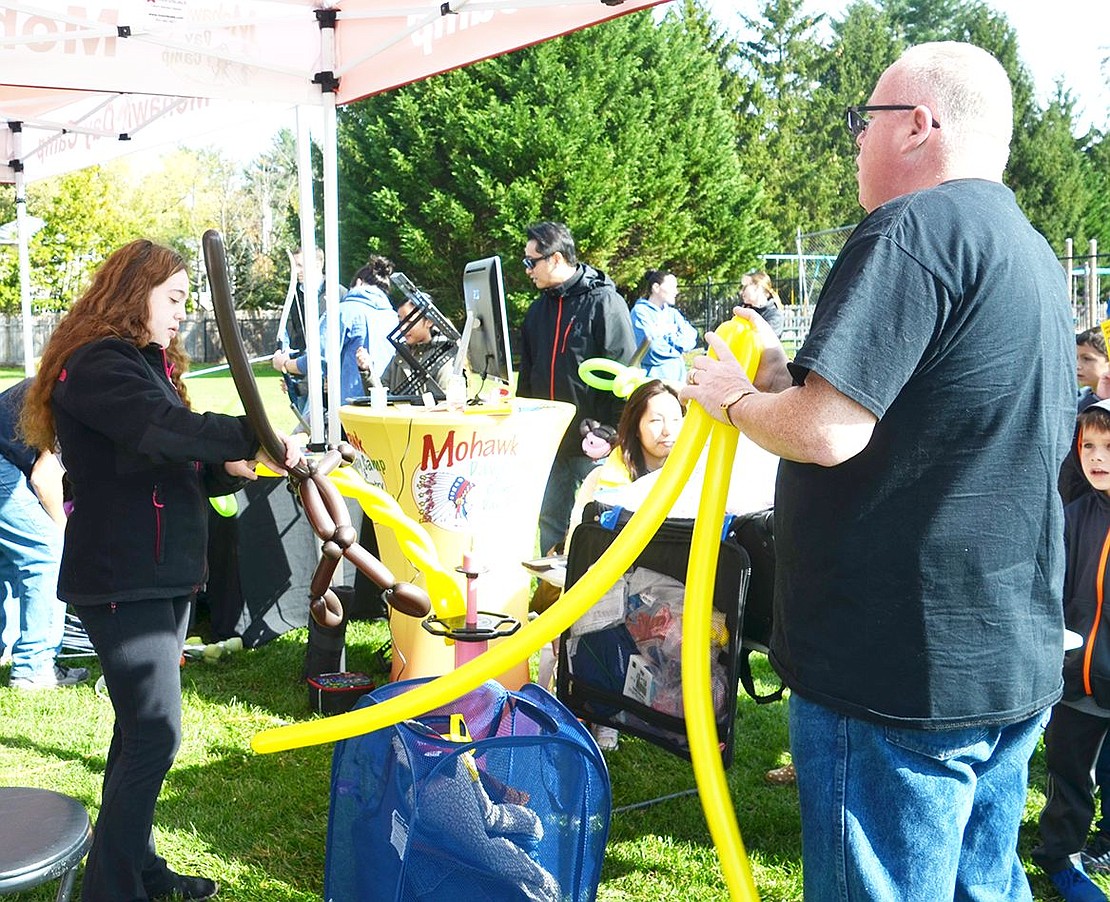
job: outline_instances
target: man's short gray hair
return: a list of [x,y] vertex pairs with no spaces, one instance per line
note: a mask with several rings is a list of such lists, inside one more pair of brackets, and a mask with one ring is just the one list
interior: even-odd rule
[[906,50],[897,63],[908,88],[920,91],[920,97],[907,98],[908,103],[931,95],[936,107],[933,111],[941,126],[946,144],[956,153],[993,151],[1002,154],[1002,167],[1008,155],[1013,126],[1013,107],[1011,83],[1004,68],[992,54],[974,45],[960,42],[933,42],[914,46]]

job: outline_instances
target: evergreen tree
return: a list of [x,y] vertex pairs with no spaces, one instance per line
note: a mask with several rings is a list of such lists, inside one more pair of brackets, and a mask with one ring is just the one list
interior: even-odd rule
[[1110,252],[1110,142],[1105,134],[1091,133],[1084,149],[1082,170],[1085,184],[1085,195],[1087,199],[1083,220],[1083,234],[1088,240],[1092,237],[1098,239],[1103,252]]
[[819,83],[812,102],[818,119],[830,123],[830,128],[815,135],[814,155],[821,159],[827,194],[827,218],[816,228],[829,228],[858,222],[865,214],[858,202],[855,159],[857,147],[846,129],[844,110],[847,106],[865,103],[883,71],[900,56],[904,47],[888,14],[863,0],[858,0],[848,7],[843,18],[832,22],[833,39],[823,61]]
[[714,31],[703,9],[692,3],[656,22],[650,14],[636,14],[363,101],[340,111],[340,165],[344,271],[371,252],[384,253],[455,313],[460,273],[466,260],[497,253],[504,257],[507,287],[516,292],[519,310],[535,295],[517,263],[528,223],[549,218],[569,223],[583,259],[607,272],[630,294],[646,268],[666,265],[681,275],[729,276],[754,264],[769,242],[757,183],[746,175],[737,154],[733,118],[721,99],[722,72],[707,39]]
[[804,0],[768,0],[759,19],[744,17],[746,26],[756,32],[756,39],[743,43],[738,60],[740,71],[750,77],[738,108],[742,152],[749,171],[761,175],[767,197],[764,209],[772,219],[776,238],[773,250],[793,249],[796,231],[826,228],[830,214],[830,198],[843,187],[833,185],[824,169],[825,161],[815,149],[815,142],[826,147],[838,121],[822,121],[824,109],[812,103],[825,53],[814,33],[822,17],[809,15],[803,9]]

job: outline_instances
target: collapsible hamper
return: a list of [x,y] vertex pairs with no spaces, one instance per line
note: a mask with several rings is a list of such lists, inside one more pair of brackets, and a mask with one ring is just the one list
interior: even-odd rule
[[[572,712],[588,721],[640,736],[682,757],[689,757],[681,684],[681,642],[686,578],[694,521],[667,519],[614,588],[604,596],[561,638],[557,682],[558,697]],[[768,511],[755,515],[725,518],[714,585],[710,643],[711,679],[716,726],[725,767],[731,763],[738,679],[760,702],[777,696],[756,697],[746,661],[750,649],[765,651],[770,625],[770,595],[773,583],[773,549]],[[582,524],[575,529],[568,551],[567,586],[572,586],[610,546],[631,515],[595,502],[587,506]],[[752,559],[739,535],[750,542],[768,541],[755,552],[761,564],[760,589],[750,621],[759,639],[748,643],[745,608],[753,575]]]
[[[608,832],[611,800],[607,768],[591,736],[551,694],[531,683],[513,692],[491,680],[457,700],[412,720],[337,743],[333,758],[324,897],[329,902],[419,902],[592,902],[596,895]],[[390,683],[363,697],[355,709],[385,701],[427,680]]]

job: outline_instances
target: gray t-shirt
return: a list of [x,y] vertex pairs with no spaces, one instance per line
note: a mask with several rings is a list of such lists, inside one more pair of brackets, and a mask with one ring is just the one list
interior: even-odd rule
[[809,336],[791,367],[798,384],[811,370],[879,417],[872,439],[860,454],[834,468],[782,461],[776,495],[777,571],[772,663],[788,685],[802,696],[851,716],[899,726],[942,728],[1016,722],[1057,701],[1061,686],[1063,526],[1056,479],[1074,424],[1074,339],[1063,271],[1046,242],[1028,223],[1008,188],[990,181],[959,180],[893,200],[870,214],[849,238],[820,295]]

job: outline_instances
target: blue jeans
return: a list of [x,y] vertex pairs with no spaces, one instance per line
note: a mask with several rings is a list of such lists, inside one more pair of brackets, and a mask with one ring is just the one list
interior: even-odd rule
[[546,555],[555,546],[564,542],[569,528],[569,520],[577,490],[585,478],[598,462],[584,455],[565,457],[557,456],[553,462],[542,503],[539,517],[540,553]]
[[802,822],[805,902],[905,902],[949,902],[1019,902],[1032,897],[1017,851],[1018,832],[1026,795],[1028,762],[1043,727],[1047,711],[1010,726],[931,731],[888,727],[844,716],[793,694],[789,703],[791,748],[797,775]]
[[[60,648],[64,629],[65,606],[56,596],[62,544],[62,530],[43,509],[22,470],[0,455],[0,579],[10,583],[12,592],[18,598],[19,634],[11,646],[12,659],[11,678],[32,678],[38,674],[52,673],[55,657]],[[5,615],[0,606],[0,635],[5,630]]]

